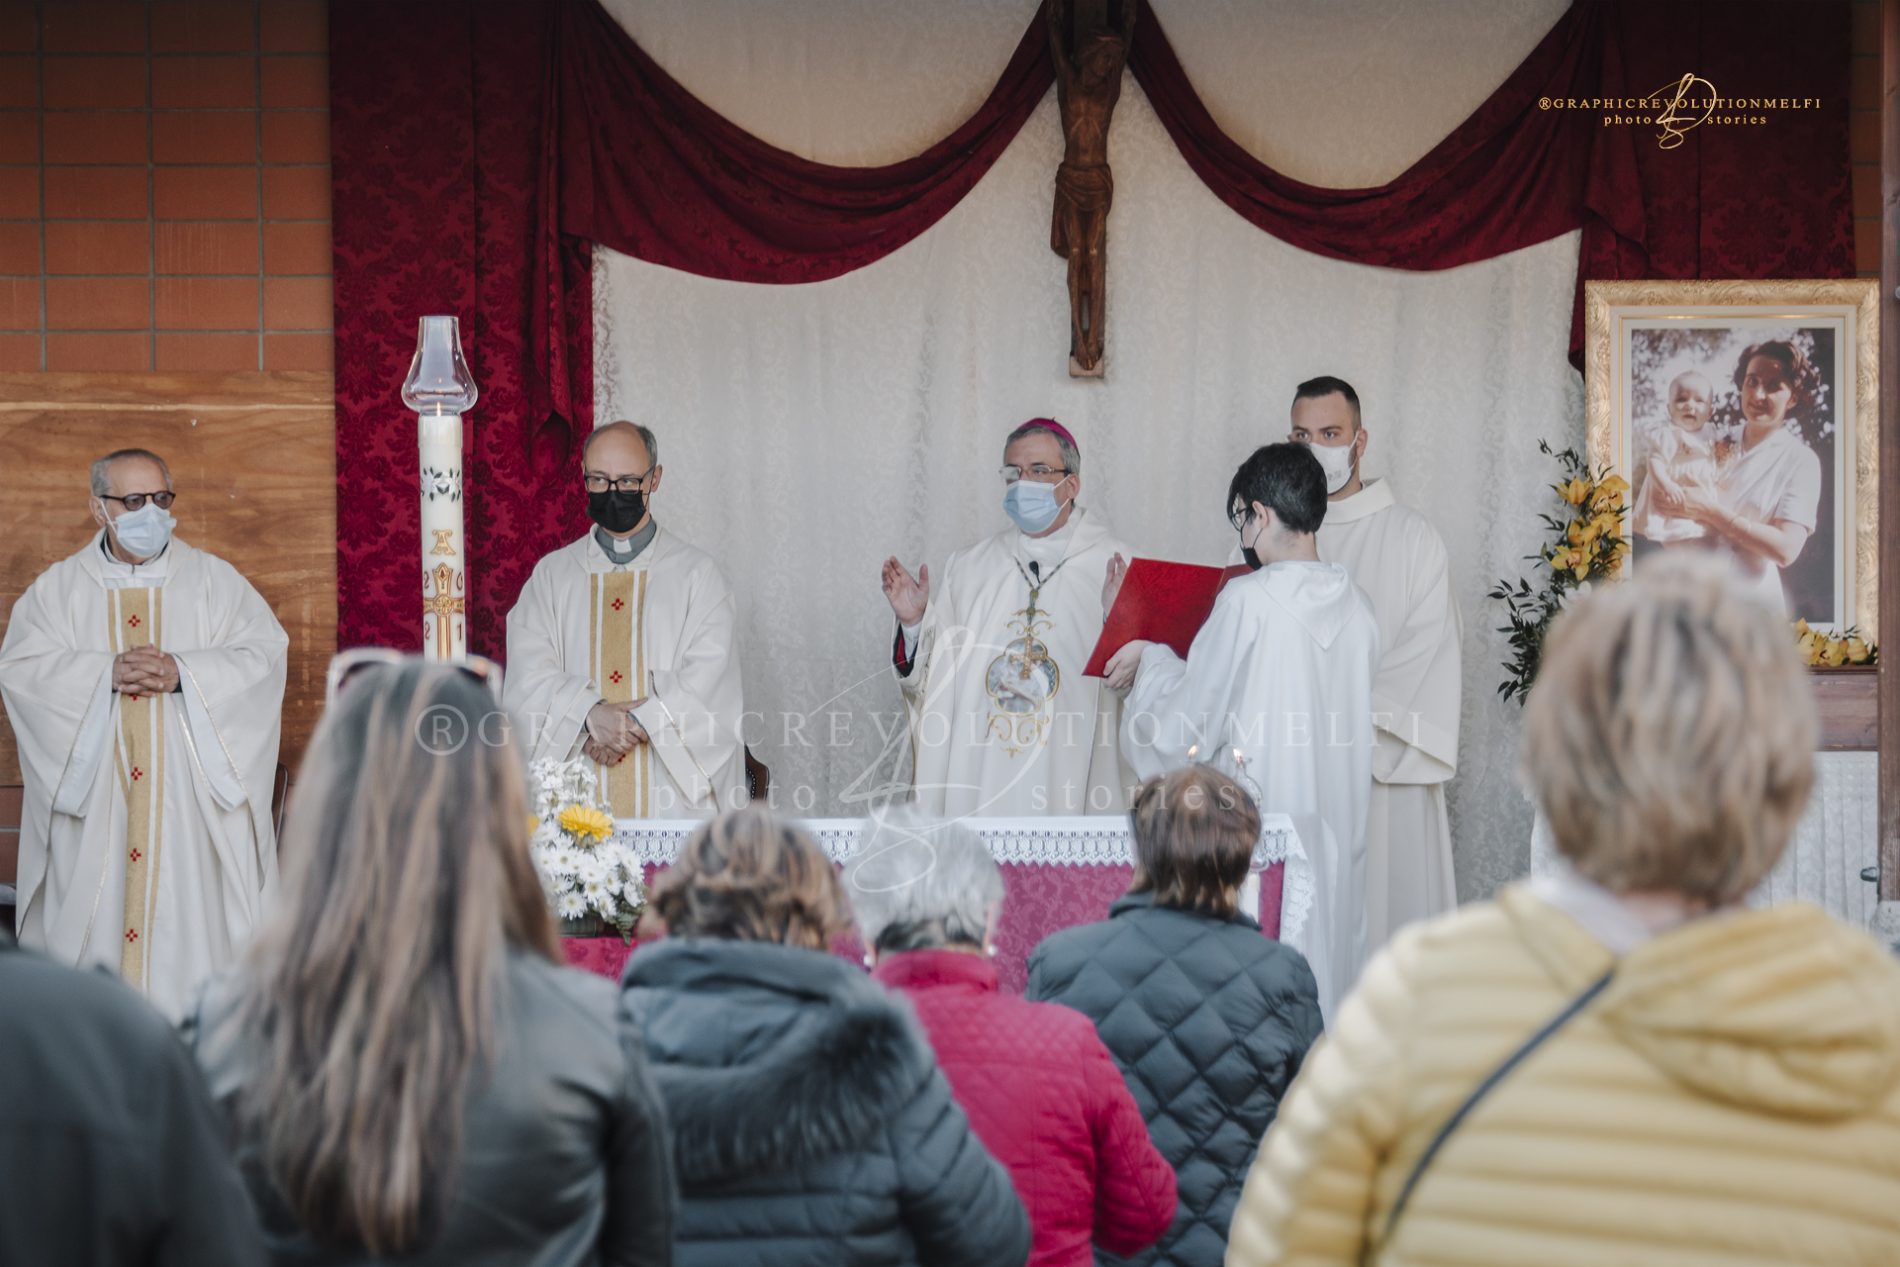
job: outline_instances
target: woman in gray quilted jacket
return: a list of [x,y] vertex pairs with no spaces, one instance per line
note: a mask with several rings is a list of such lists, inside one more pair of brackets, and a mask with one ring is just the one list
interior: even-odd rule
[[1008,1175],[973,1133],[911,1012],[854,964],[827,951],[848,924],[848,904],[832,863],[807,836],[756,807],[725,814],[700,829],[656,885],[651,904],[669,936],[634,955],[623,983],[623,1007],[644,1035],[652,1070],[670,1119],[682,1201],[673,1262],[692,1267],[1023,1267],[1031,1245],[1030,1223]]
[[1256,921],[1238,910],[1238,898],[1260,830],[1260,815],[1246,791],[1211,767],[1190,766],[1147,782],[1136,795],[1130,813],[1137,858],[1134,883],[1104,921],[1056,933],[1030,956],[1028,998],[1062,1003],[1090,1016],[1129,1084],[1156,1144],[1177,1172],[1178,1206],[1174,1224],[1154,1247],[1126,1262],[1174,1267],[1221,1267],[1230,1222],[1250,1163],[1321,1024],[1315,977],[1299,952],[1263,935]]

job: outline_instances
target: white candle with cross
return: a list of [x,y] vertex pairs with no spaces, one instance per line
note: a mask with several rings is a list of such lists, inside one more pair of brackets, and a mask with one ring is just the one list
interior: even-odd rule
[[402,390],[403,401],[419,414],[422,582],[422,650],[428,659],[459,662],[467,655],[467,581],[463,487],[463,413],[474,405],[479,394],[462,354],[456,317],[428,316],[420,318],[417,349]]

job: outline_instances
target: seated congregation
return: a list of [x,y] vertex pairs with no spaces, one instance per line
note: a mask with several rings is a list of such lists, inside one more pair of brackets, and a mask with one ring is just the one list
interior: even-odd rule
[[[429,709],[487,710],[489,686],[465,669],[410,660],[360,669],[325,714],[291,798],[280,890],[242,960],[190,1000],[180,1034],[128,986],[3,943],[0,1006],[38,1021],[0,1030],[0,1263],[918,1265],[1596,1264],[1619,1261],[1722,1263],[1890,1264],[1900,1260],[1900,969],[1876,943],[1804,905],[1748,911],[1740,901],[1784,850],[1812,783],[1814,705],[1779,621],[1708,560],[1670,559],[1578,602],[1562,616],[1529,707],[1521,774],[1551,820],[1568,868],[1403,932],[1372,960],[1321,1039],[1319,997],[1309,965],[1236,909],[1261,819],[1245,789],[1206,765],[1179,766],[1144,783],[1134,800],[1135,882],[1096,922],[1053,935],[1035,951],[1026,998],[1000,993],[986,950],[1009,889],[969,828],[902,807],[874,819],[842,873],[801,829],[752,806],[707,821],[652,889],[663,937],[636,950],[620,986],[565,967],[530,856],[523,756],[509,741],[435,751],[413,739]],[[837,951],[855,925],[870,970]]]

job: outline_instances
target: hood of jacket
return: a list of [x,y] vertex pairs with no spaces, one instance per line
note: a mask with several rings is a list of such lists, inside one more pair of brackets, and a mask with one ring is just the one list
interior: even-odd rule
[[835,956],[776,944],[705,939],[667,939],[632,956],[623,988],[626,1002],[644,1033],[653,1076],[667,1111],[681,1180],[700,1183],[792,1169],[817,1159],[857,1150],[876,1137],[913,1100],[934,1069],[934,1059],[909,1009],[849,962]]
[[1591,1010],[1629,1046],[1675,1081],[1704,1096],[1761,1112],[1812,1120],[1834,1120],[1865,1113],[1891,1096],[1900,1080],[1900,964],[1877,942],[1804,903],[1710,915],[1644,941],[1618,961],[1572,918],[1517,885],[1500,893],[1499,902],[1535,958],[1567,992],[1580,993],[1615,962],[1613,981]]
[[1329,649],[1365,603],[1343,565],[1321,562],[1288,561],[1266,565],[1249,577],[1239,578],[1234,583],[1251,584],[1299,624],[1321,649]]

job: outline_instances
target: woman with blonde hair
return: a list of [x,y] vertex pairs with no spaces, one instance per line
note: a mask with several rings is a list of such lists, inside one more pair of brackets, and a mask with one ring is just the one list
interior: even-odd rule
[[623,983],[625,1007],[639,1023],[671,1124],[683,1199],[676,1258],[691,1267],[1022,1267],[1031,1246],[1029,1222],[1008,1175],[973,1134],[911,1013],[854,964],[828,952],[849,925],[848,906],[835,868],[815,842],[759,807],[724,814],[699,829],[655,885],[650,904],[668,936],[633,956]]
[[1804,903],[1751,911],[1742,902],[1777,863],[1800,817],[1812,783],[1816,711],[1786,623],[1716,556],[1660,556],[1629,580],[1580,599],[1553,627],[1527,709],[1522,769],[1568,865],[1400,936],[1369,967],[1266,1138],[1232,1227],[1228,1266],[1352,1264],[1481,1267],[1652,1262],[1691,1267],[1762,1263],[1865,1267],[1900,1263],[1900,969],[1880,945]]
[[465,671],[413,661],[355,672],[316,732],[292,796],[284,839],[284,885],[274,914],[238,971],[211,986],[186,1030],[215,1096],[224,1107],[276,1262],[306,1264],[572,1265],[669,1263],[674,1190],[663,1122],[636,1035],[618,1015],[612,984],[561,966],[556,932],[530,858],[524,768],[488,689]]

